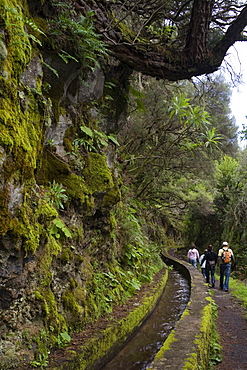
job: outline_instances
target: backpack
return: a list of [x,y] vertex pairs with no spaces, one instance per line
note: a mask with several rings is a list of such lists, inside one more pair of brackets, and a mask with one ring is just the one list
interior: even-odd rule
[[231,252],[227,249],[228,250],[223,250],[222,257],[223,264],[224,263],[230,263],[231,261]]
[[215,260],[210,260],[208,261],[211,269],[213,267],[215,266]]

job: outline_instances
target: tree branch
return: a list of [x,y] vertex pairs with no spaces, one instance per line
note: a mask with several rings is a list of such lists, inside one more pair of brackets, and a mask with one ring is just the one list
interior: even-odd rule
[[[183,20],[180,27],[178,23],[178,35],[176,41],[156,44],[152,44],[149,40],[139,39],[139,35],[138,31],[129,29],[127,25],[120,24],[113,14],[113,10],[116,11],[115,4],[110,1],[80,0],[85,10],[93,9],[95,13],[96,25],[97,31],[104,35],[110,54],[134,70],[151,76],[172,81],[176,81],[214,72],[219,68],[228,50],[236,41],[240,40],[245,41],[247,37],[241,34],[247,25],[247,5],[243,7],[239,14],[231,24],[216,45],[208,42],[213,9],[215,13],[213,17],[217,17],[218,12],[220,22],[227,16],[235,17],[234,13],[229,15],[223,5],[218,4],[217,13],[213,8],[214,0],[194,0],[191,12],[187,7],[183,15],[188,17],[187,22]],[[144,11],[148,3],[144,2],[143,7]],[[145,24],[144,18],[140,18],[139,20]],[[140,23],[139,32],[143,29]],[[150,19],[146,13],[145,19]],[[136,15],[137,18],[135,22],[138,23],[138,15]],[[190,0],[185,3],[190,5]],[[154,14],[152,9],[151,17]],[[159,8],[156,9],[158,14]],[[163,18],[160,23],[164,22]]]
[[244,29],[247,25],[247,4],[242,10],[237,18],[233,22],[229,27],[227,31],[220,41],[217,43],[213,50],[214,58],[218,60],[218,63],[222,64],[221,63],[228,49],[237,41],[243,37],[245,41],[247,37],[241,36],[241,34],[244,30]]

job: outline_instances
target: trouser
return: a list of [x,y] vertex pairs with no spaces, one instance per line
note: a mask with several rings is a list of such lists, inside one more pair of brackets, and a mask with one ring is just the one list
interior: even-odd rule
[[206,268],[201,268],[201,271],[204,278],[206,278]]
[[230,289],[229,288],[229,281],[231,269],[231,264],[229,263],[222,263],[220,266],[220,288],[226,290]]
[[211,279],[211,285],[214,286],[215,282],[215,266],[206,265],[206,283],[210,283],[210,277]]
[[191,259],[189,259],[189,263],[195,267],[196,269],[197,265],[197,260]]

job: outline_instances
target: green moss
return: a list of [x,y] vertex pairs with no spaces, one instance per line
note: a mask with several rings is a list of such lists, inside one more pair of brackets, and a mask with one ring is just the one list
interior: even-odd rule
[[198,362],[197,354],[195,353],[191,353],[190,356],[190,358],[186,360],[184,364],[182,369],[185,370],[196,370],[200,369]]
[[120,29],[121,33],[125,38],[128,41],[132,43],[133,41],[136,37],[137,36],[135,32],[130,29],[125,23],[121,22],[120,22],[117,20],[116,20],[118,28]]
[[86,184],[88,188],[92,194],[102,193],[103,197],[102,206],[104,207],[108,207],[119,202],[120,200],[120,193],[118,185],[116,179],[112,175],[110,170],[107,165],[106,156],[98,153],[89,153],[87,160],[87,166],[83,173],[85,178]]
[[5,45],[3,41],[1,40],[1,36],[0,38],[0,71],[4,66],[4,64],[6,60],[8,53],[7,55],[7,50]]
[[202,317],[199,334],[197,334],[195,342],[196,348],[196,352],[192,352],[189,357],[185,359],[183,370],[193,370],[202,369],[207,370],[208,366],[209,357],[210,351],[210,347],[212,332],[212,297],[205,297],[209,302],[204,308],[202,313]]
[[[70,139],[67,137],[65,137],[63,141],[64,145],[64,147],[67,153],[69,153],[73,152],[74,149]],[[67,129],[66,133],[70,130],[68,129]]]
[[28,205],[24,203],[21,207],[18,214],[18,218],[12,219],[10,225],[10,229],[17,239],[22,239],[22,246],[26,253],[27,254],[34,254],[39,245],[40,241],[40,236],[42,232],[42,228],[40,224],[33,218],[33,211]]
[[75,257],[75,261],[79,263],[79,264],[83,263],[84,259],[84,257],[80,255],[76,254]]
[[84,307],[86,304],[86,292],[84,288],[79,286],[78,285],[75,289],[74,294],[75,298],[79,305]]
[[0,207],[1,211],[0,216],[0,234],[3,235],[8,231],[10,227],[11,217],[8,207],[8,190],[5,188],[4,190],[0,190]]
[[104,200],[102,206],[105,207],[109,207],[117,203],[121,200],[121,194],[118,187],[116,187],[112,189],[104,196]]
[[5,159],[3,165],[3,175],[6,181],[10,181],[11,178],[21,182],[26,181],[33,177],[39,155],[40,155],[42,148],[42,140],[43,136],[42,131],[42,126],[43,118],[37,108],[37,101],[35,104],[31,92],[28,97],[23,93],[23,99],[28,102],[25,111],[21,107],[20,100],[16,86],[4,78],[0,77],[0,86],[2,97],[0,103],[0,145],[5,149]]
[[[168,271],[166,271],[163,277],[153,290],[150,295],[145,298],[141,305],[132,311],[128,316],[117,323],[115,322],[105,330],[96,334],[97,335],[80,348],[78,352],[65,351],[65,355],[69,362],[71,370],[81,369],[80,370],[86,369],[88,365],[93,363],[104,356],[111,351],[118,349],[123,343],[134,329],[138,327],[142,323],[146,316],[154,307],[166,284],[168,275]],[[72,309],[73,307],[73,298],[70,293],[69,299],[72,301]],[[57,367],[52,367],[53,370],[57,369]]]
[[42,222],[49,221],[58,217],[58,213],[57,210],[46,201],[43,199],[39,199],[37,208],[35,211],[35,215],[39,221],[40,222]]
[[73,255],[71,250],[68,248],[63,248],[63,249],[60,256],[61,260],[63,264],[67,264],[72,258]]
[[78,328],[82,325],[84,309],[83,308],[77,301],[76,297],[75,296],[72,291],[67,290],[62,297],[63,304],[66,311],[70,313],[71,317],[71,324],[74,329]]
[[83,178],[72,173],[69,176],[63,179],[62,179],[64,187],[65,185],[68,194],[71,198],[80,200],[81,205],[82,204],[86,202],[88,197],[88,190],[83,179]]
[[102,194],[102,206],[107,207],[111,206],[120,200],[120,193],[117,182],[113,177],[107,165],[105,156],[97,153],[89,153],[88,156],[87,165],[83,173],[84,178],[72,173],[67,163],[63,161],[59,157],[47,150],[45,150],[43,158],[42,165],[37,174],[36,178],[39,184],[47,185],[55,179],[57,182],[62,184],[66,188],[66,192],[70,199],[73,200],[79,201],[78,205],[82,205],[84,210],[90,212],[95,207],[93,195],[98,193]]
[[178,340],[175,337],[175,331],[172,331],[169,335],[167,339],[161,348],[158,352],[155,357],[155,360],[159,360],[163,358],[164,357],[164,353],[171,348],[171,344]]
[[73,290],[78,286],[78,285],[77,281],[73,278],[71,276],[70,281],[70,289]]
[[67,163],[50,151],[46,149],[45,148],[43,155],[41,168],[38,171],[36,178],[38,183],[45,186],[49,186],[50,182],[51,184],[55,178],[57,183],[61,182],[61,179],[65,177],[70,175],[70,169]]
[[36,300],[41,302],[41,306],[44,314],[44,329],[41,329],[37,335],[28,337],[29,345],[35,343],[34,348],[35,348],[34,355],[34,361],[36,364],[42,360],[47,359],[49,351],[57,342],[58,335],[62,332],[66,331],[67,333],[68,328],[65,320],[63,316],[58,313],[56,301],[54,296],[49,287],[39,287],[35,292],[35,296]]
[[53,182],[55,179],[57,183],[61,183],[66,189],[66,192],[70,199],[74,199],[79,200],[80,204],[86,203],[88,191],[85,185],[83,178],[72,173],[67,163],[61,160],[61,158],[57,156],[53,153],[47,150],[45,150],[43,158],[42,165],[37,174],[36,178],[39,184],[46,185],[46,186]]
[[203,368],[203,365],[206,370],[208,362],[210,350],[210,346],[212,334],[212,298],[210,297],[206,297],[206,301],[207,299],[209,301],[208,305],[205,306],[203,310],[203,315],[201,324],[200,333],[197,337],[196,342],[198,349],[198,362]]
[[53,237],[54,236],[48,236],[47,239],[46,243],[43,248],[41,257],[39,259],[39,285],[46,287],[50,287],[50,284],[52,279],[51,266],[54,259],[54,258],[58,256],[62,249],[62,247],[58,241],[58,240]]
[[87,166],[84,172],[86,183],[88,187],[92,193],[104,191],[108,191],[114,186],[112,176],[107,164],[105,155],[100,154],[96,153],[88,153],[88,157]]
[[45,326],[49,329],[49,328],[53,328],[52,331],[54,333],[59,333],[62,331],[67,331],[68,329],[66,322],[63,316],[58,312],[56,299],[55,299],[54,295],[50,289],[50,287],[39,287],[35,292],[35,296],[38,301],[41,301],[41,306],[44,313]]
[[38,300],[43,300],[43,297],[39,291],[35,291],[35,298]]
[[8,73],[13,79],[17,79],[23,71],[31,59],[32,49],[29,36],[25,28],[26,24],[25,19],[27,19],[28,13],[24,14],[25,9],[24,8],[25,4],[20,0],[3,0],[0,8],[1,14],[3,14],[5,29],[8,35],[8,55],[6,63],[6,69]]

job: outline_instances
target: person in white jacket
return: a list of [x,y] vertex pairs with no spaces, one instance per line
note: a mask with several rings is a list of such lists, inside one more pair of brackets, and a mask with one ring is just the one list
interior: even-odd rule
[[205,249],[203,254],[199,257],[199,261],[201,269],[202,274],[205,279],[206,279],[206,261],[205,258],[203,262],[203,258],[204,258],[206,251],[207,253],[207,249]]

